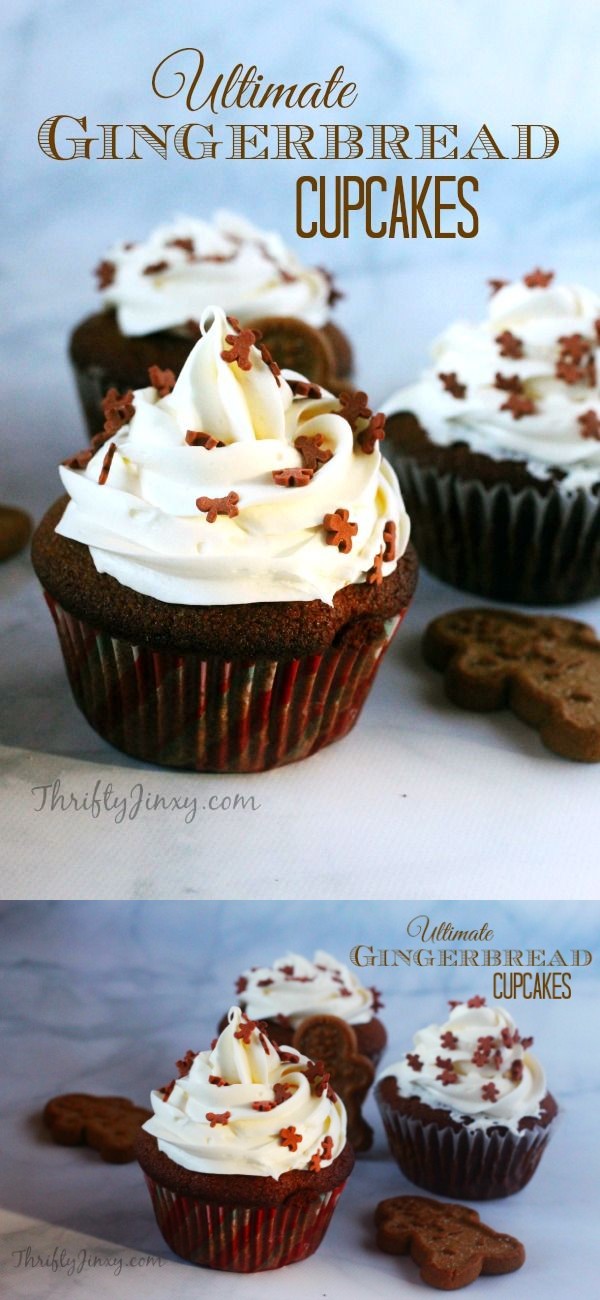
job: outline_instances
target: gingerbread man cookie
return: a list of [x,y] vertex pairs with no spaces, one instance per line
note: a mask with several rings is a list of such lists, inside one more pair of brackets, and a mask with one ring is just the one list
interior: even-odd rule
[[43,1118],[55,1141],[61,1145],[72,1146],[86,1145],[99,1153],[104,1161],[111,1163],[127,1163],[135,1159],[133,1146],[135,1138],[142,1124],[151,1117],[152,1112],[133,1103],[128,1098],[75,1093],[59,1096],[50,1100],[45,1107]]
[[331,1077],[331,1084],[344,1103],[347,1113],[349,1141],[356,1152],[364,1152],[372,1146],[373,1131],[362,1115],[362,1105],[374,1078],[374,1066],[368,1058],[358,1053],[356,1035],[352,1027],[338,1017],[329,1015],[315,1015],[301,1022],[295,1032],[292,1045],[295,1049],[315,1062],[324,1062]]
[[400,1196],[385,1200],[378,1204],[375,1215],[378,1248],[387,1253],[410,1256],[419,1267],[422,1280],[437,1289],[448,1290],[458,1289],[471,1283],[481,1275],[501,1274],[517,1271],[525,1261],[525,1252],[521,1243],[513,1237],[497,1232],[481,1223],[477,1212],[468,1207],[417,1196]]
[[563,757],[582,762],[600,762],[600,643],[593,629],[584,623],[556,616],[529,616],[510,611],[466,608],[437,617],[426,629],[423,644],[423,656],[431,666],[443,672],[447,697],[464,708],[481,711],[510,708],[516,716],[537,729],[545,746]]

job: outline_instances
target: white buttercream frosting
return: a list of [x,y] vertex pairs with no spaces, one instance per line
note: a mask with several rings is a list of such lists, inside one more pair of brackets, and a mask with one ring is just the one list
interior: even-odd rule
[[115,308],[120,331],[127,336],[139,336],[162,330],[177,329],[190,320],[199,320],[206,307],[215,302],[243,323],[269,315],[295,316],[316,328],[324,326],[329,316],[330,282],[321,270],[304,266],[276,233],[262,231],[237,215],[218,210],[211,223],[184,215],[153,230],[145,240],[132,244],[119,243],[109,250],[102,264],[108,273],[101,294],[104,306]]
[[540,1104],[547,1093],[545,1073],[537,1059],[529,1050],[532,1040],[522,1039],[510,1014],[504,1007],[480,1005],[481,999],[455,1005],[444,1024],[431,1024],[414,1035],[414,1048],[402,1060],[384,1069],[378,1079],[392,1076],[396,1079],[399,1093],[404,1097],[416,1097],[430,1106],[447,1108],[458,1120],[470,1119],[469,1127],[486,1129],[495,1124],[503,1125],[516,1132],[523,1117],[540,1117]]
[[[276,377],[255,346],[250,348],[248,370],[222,357],[231,347],[232,328],[219,308],[210,308],[202,319],[202,336],[192,350],[171,393],[161,398],[152,386],[134,393],[134,417],[114,435],[115,451],[106,483],[98,483],[107,447],[102,445],[83,470],[61,467],[61,476],[70,500],[56,531],[89,547],[96,569],[135,591],[169,603],[204,605],[318,599],[331,604],[335,593],[349,584],[365,581],[377,555],[385,550],[383,533],[388,520],[396,527],[395,556],[382,564],[382,576],[392,573],[408,542],[409,523],[394,472],[382,458],[377,444],[370,455],[362,450],[336,398],[323,391],[320,398],[293,397],[291,371]],[[294,444],[298,436],[319,437],[331,456],[304,486],[282,486],[273,480],[273,471],[303,467],[303,457]],[[348,554],[328,542],[323,518],[344,508],[357,528]],[[196,503],[203,498],[225,498],[233,491],[238,497],[235,514],[219,514],[212,523]],[[207,433],[223,445],[210,449],[185,442],[188,431]]]
[[237,1006],[229,1011],[228,1022],[212,1050],[196,1054],[187,1073],[177,1080],[166,1098],[162,1089],[153,1091],[150,1099],[155,1114],[142,1127],[157,1140],[159,1150],[180,1166],[197,1173],[267,1176],[277,1179],[287,1171],[329,1166],[346,1145],[346,1108],[318,1074],[311,1080],[311,1061],[291,1048],[276,1048]]
[[254,1019],[274,1019],[282,1015],[294,1029],[307,1017],[318,1014],[335,1015],[353,1026],[367,1023],[374,1017],[376,998],[374,991],[363,987],[351,971],[327,953],[319,950],[315,952],[313,961],[294,953],[289,953],[274,962],[272,966],[255,968],[243,972],[238,987],[246,1011]]
[[[476,324],[461,320],[454,323],[432,344],[433,363],[415,384],[395,392],[383,406],[387,414],[403,411],[413,412],[432,441],[443,446],[465,441],[471,449],[497,459],[524,459],[531,474],[543,480],[556,468],[564,475],[558,484],[563,492],[589,488],[600,480],[600,440],[586,436],[578,417],[590,411],[600,418],[600,363],[596,325],[600,318],[600,295],[577,285],[556,284],[553,280],[545,287],[530,287],[523,281],[507,283],[491,296],[487,318]],[[518,377],[522,395],[532,400],[536,410],[516,418],[510,409],[502,409],[511,393],[496,386],[497,373],[506,378]],[[575,382],[567,382],[557,374],[558,363],[574,364],[563,340],[579,334],[588,345],[571,375]],[[507,330],[522,343],[522,357],[503,356],[497,339]],[[439,374],[455,375],[459,384],[467,386],[464,396],[455,397],[444,387]]]

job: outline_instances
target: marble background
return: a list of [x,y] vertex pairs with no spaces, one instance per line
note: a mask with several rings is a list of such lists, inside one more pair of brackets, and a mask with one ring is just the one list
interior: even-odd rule
[[[0,1268],[9,1297],[62,1300],[67,1296],[182,1297],[203,1293],[213,1299],[271,1300],[281,1295],[282,1278],[275,1275],[241,1279],[198,1273],[177,1263],[162,1244],[137,1166],[105,1166],[93,1152],[55,1147],[38,1120],[47,1097],[67,1090],[121,1093],[144,1103],[150,1087],[168,1079],[181,1052],[209,1041],[240,969],[292,949],[308,952],[321,943],[343,960],[355,942],[404,948],[405,929],[415,910],[410,904],[187,904],[3,904],[0,908],[1,1025],[3,1048],[0,1106],[3,1158],[0,1170]],[[484,1220],[524,1239],[529,1257],[522,1283],[532,1300],[571,1295],[576,1268],[578,1297],[591,1300],[597,1295],[597,1226],[600,1148],[597,965],[575,972],[572,1001],[513,1003],[511,1009],[523,1033],[531,1033],[563,1112],[553,1140],[532,1183],[520,1195],[485,1206]],[[285,1273],[285,1293],[291,1297],[326,1294],[333,1300],[373,1293],[383,1300],[413,1294],[417,1279],[410,1263],[378,1255],[372,1248],[371,1212],[378,1199],[410,1189],[389,1158],[373,1099],[367,1112],[377,1132],[374,1147],[353,1174],[324,1247],[312,1261]],[[465,928],[489,922],[499,947],[589,948],[599,961],[600,908],[592,905],[443,902],[419,905],[435,923],[446,920]],[[428,969],[417,972],[404,968],[367,970],[362,979],[383,989],[390,1063],[407,1048],[415,1028],[444,1016],[447,997],[492,994],[491,972]],[[83,1278],[17,1268],[13,1253],[29,1245],[36,1251],[96,1249],[107,1259],[116,1254],[124,1261],[124,1272],[114,1279],[106,1266]],[[131,1253],[149,1251],[170,1262],[158,1276],[125,1268]],[[509,1300],[521,1284],[510,1277],[493,1281],[494,1298]]]

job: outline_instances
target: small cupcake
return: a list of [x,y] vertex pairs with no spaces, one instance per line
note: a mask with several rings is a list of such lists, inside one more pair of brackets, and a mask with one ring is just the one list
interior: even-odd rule
[[450,1002],[451,1012],[445,1024],[429,1026],[415,1034],[414,1047],[402,1060],[384,1070],[377,1081],[375,1093],[392,1153],[402,1171],[412,1182],[436,1194],[461,1199],[487,1200],[507,1196],[522,1190],[534,1174],[550,1135],[559,1108],[547,1089],[544,1071],[530,1051],[533,1039],[521,1037],[509,1013],[501,1007],[487,1007],[483,998],[475,997],[464,1003]]
[[230,324],[217,307],[204,316],[200,336],[179,377],[151,366],[149,388],[123,394],[111,389],[104,399],[105,429],[88,448],[65,461],[60,473],[68,495],[50,508],[34,536],[32,557],[55,621],[74,697],[92,726],[120,750],[147,761],[205,771],[256,771],[302,758],[346,734],[355,723],[380,661],[408,606],[416,581],[416,561],[408,542],[409,524],[393,471],[380,456],[383,416],[372,415],[363,392],[337,398],[290,372],[283,374],[253,332]]
[[272,1039],[281,1044],[289,1042],[302,1022],[308,1018],[320,1015],[335,1016],[351,1026],[355,1032],[358,1052],[377,1066],[387,1043],[386,1029],[376,1014],[383,1006],[378,989],[363,987],[353,973],[326,952],[316,951],[313,960],[291,953],[277,960],[270,966],[255,967],[242,973],[237,982],[236,990],[240,1004],[251,1018],[264,1022]]
[[340,296],[327,272],[303,265],[276,234],[259,230],[238,216],[218,211],[211,223],[183,216],[152,231],[144,242],[119,244],[110,250],[95,269],[103,309],[80,322],[70,339],[70,355],[90,435],[94,435],[102,425],[101,400],[109,387],[126,390],[145,387],[149,365],[156,364],[178,375],[199,334],[199,321],[206,308],[215,302],[243,325],[261,331],[264,342],[282,367],[289,367],[336,392],[352,370],[352,351],[347,337],[330,318],[332,306]]
[[231,1008],[226,1027],[209,1052],[189,1053],[178,1064],[181,1077],[150,1095],[154,1114],[140,1131],[136,1149],[163,1237],[173,1251],[195,1265],[228,1271],[251,1272],[277,1268],[305,1259],[319,1247],[355,1160],[347,1140],[345,1107],[329,1086],[324,1086],[311,1061],[295,1052],[278,1047],[238,1008]]
[[477,325],[458,320],[433,345],[434,362],[417,383],[396,393],[387,403],[390,460],[396,467],[413,526],[413,539],[422,562],[436,575],[456,587],[498,600],[542,605],[574,602],[600,594],[600,399],[597,358],[600,335],[600,297],[585,287],[555,284],[553,273],[536,270],[515,283],[493,281],[487,320]]

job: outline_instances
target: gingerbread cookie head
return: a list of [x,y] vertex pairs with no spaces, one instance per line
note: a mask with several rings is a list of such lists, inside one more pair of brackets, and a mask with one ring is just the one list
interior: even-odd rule
[[348,1136],[355,1151],[362,1152],[368,1150],[372,1144],[373,1136],[372,1129],[362,1116],[362,1106],[374,1078],[374,1065],[369,1059],[358,1052],[355,1032],[351,1026],[334,1015],[315,1015],[303,1021],[294,1034],[293,1045],[296,1049],[320,1064],[332,1087],[341,1097],[346,1108],[348,1120]]
[[443,1203],[433,1199],[413,1196],[400,1196],[383,1201],[376,1208],[377,1246],[387,1253],[402,1255],[409,1254],[419,1267],[422,1280],[437,1289],[450,1290],[466,1286],[483,1274],[501,1274],[513,1272],[521,1267],[525,1259],[524,1247],[516,1238],[495,1231],[480,1222],[478,1213],[469,1207]]
[[520,718],[538,730],[545,746],[564,757],[579,761],[600,761],[600,643],[592,627],[577,621],[553,616],[531,616],[486,609],[461,609],[435,619],[427,628],[423,643],[424,658],[431,666],[443,671],[446,693],[453,702],[478,712],[508,707]]
[[60,1145],[75,1146],[86,1145],[100,1154],[103,1160],[110,1163],[127,1163],[134,1159],[134,1143],[141,1126],[150,1116],[151,1112],[134,1104],[127,1098],[111,1096],[97,1096],[79,1093],[62,1095],[50,1100],[45,1107],[43,1118],[55,1141]]

